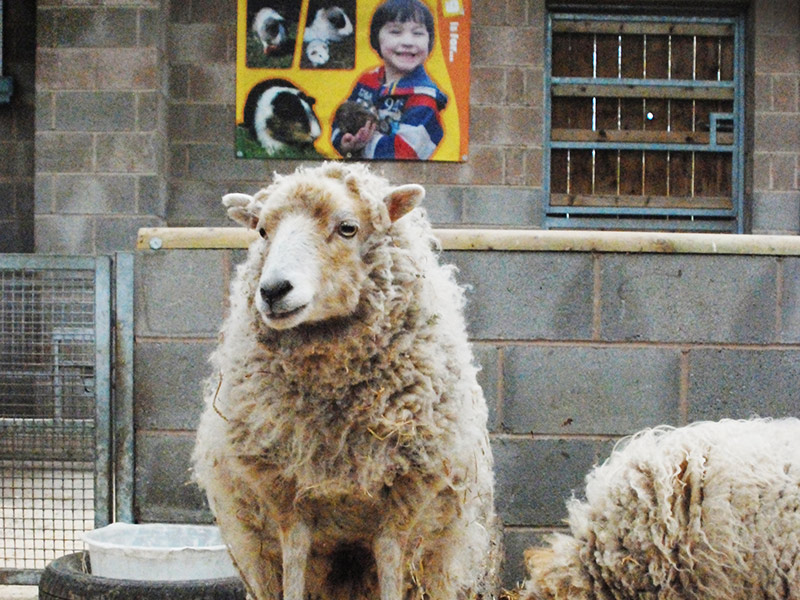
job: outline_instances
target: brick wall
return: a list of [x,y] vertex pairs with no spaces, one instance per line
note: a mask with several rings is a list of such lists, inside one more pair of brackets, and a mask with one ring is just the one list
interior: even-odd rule
[[[505,525],[507,558],[504,581],[508,587],[522,576],[522,549],[562,523],[565,502],[593,464],[607,456],[615,439],[644,427],[730,417],[798,415],[796,393],[800,371],[800,257],[632,254],[555,252],[446,251],[443,259],[460,267],[459,281],[469,286],[467,316],[476,355],[483,368],[479,378],[489,404],[497,483],[497,507]],[[242,251],[186,250],[138,253],[136,260],[136,517],[144,521],[208,521],[210,517],[201,494],[189,481],[189,458],[201,408],[201,381],[211,373],[206,361],[225,310],[227,289],[232,266],[243,258]]]
[[34,175],[33,164],[34,142],[34,94],[35,36],[35,6],[25,2],[5,3],[3,12],[3,39],[5,47],[3,54],[3,71],[0,75],[12,78],[14,89],[10,104],[0,104],[0,232],[0,252],[33,252],[33,221]]

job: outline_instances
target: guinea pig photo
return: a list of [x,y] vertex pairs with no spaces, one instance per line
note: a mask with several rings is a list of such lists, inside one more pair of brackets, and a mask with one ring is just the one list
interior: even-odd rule
[[336,5],[330,5],[322,0],[311,0],[308,8],[306,24],[302,34],[304,52],[301,58],[301,68],[352,69],[355,65],[355,27],[356,9],[354,0],[339,0]]
[[247,33],[245,47],[245,63],[248,68],[290,68],[293,61],[299,24],[301,3],[294,0],[247,0]]
[[336,111],[334,117],[334,126],[344,133],[356,134],[365,124],[372,122],[377,123],[378,119],[375,109],[371,109],[356,101],[346,101],[341,104]]
[[321,133],[320,123],[313,109],[315,99],[305,94],[289,81],[282,79],[269,79],[259,83],[250,90],[244,108],[243,125],[253,139],[271,156],[295,149],[309,149]]

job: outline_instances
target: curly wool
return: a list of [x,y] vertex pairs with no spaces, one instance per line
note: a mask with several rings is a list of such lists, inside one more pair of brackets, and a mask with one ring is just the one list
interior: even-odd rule
[[[391,186],[360,165],[327,164],[318,169],[300,169],[290,177],[279,177],[264,193],[266,197],[300,181],[316,187],[323,178],[346,182],[347,189],[367,204],[374,231],[362,246],[361,257],[368,270],[353,315],[283,330],[267,328],[253,304],[265,249],[260,239],[251,246],[247,260],[238,267],[232,284],[230,314],[223,325],[220,344],[210,359],[216,372],[206,384],[206,410],[201,420],[194,457],[196,479],[205,487],[219,520],[224,494],[242,496],[238,511],[252,511],[242,518],[274,539],[276,524],[258,513],[264,491],[244,488],[259,483],[247,469],[254,464],[268,475],[263,480],[290,482],[295,506],[305,500],[320,521],[329,518],[325,502],[369,504],[373,518],[362,524],[356,507],[351,518],[342,516],[350,537],[368,542],[384,512],[398,509],[390,502],[374,502],[391,490],[413,488],[415,501],[438,502],[443,496],[457,498],[455,506],[416,520],[419,542],[408,562],[421,569],[424,561],[445,561],[453,567],[449,576],[462,594],[488,594],[495,575],[497,555],[491,455],[486,430],[487,409],[479,386],[463,319],[463,292],[454,279],[452,268],[438,264],[431,228],[420,208],[392,223],[382,200]],[[235,483],[220,484],[217,470],[224,463]],[[442,546],[432,537],[437,529],[449,531]],[[402,510],[425,510],[406,506]]]
[[586,501],[572,500],[568,503],[570,535],[554,535],[548,549],[532,549],[525,555],[531,578],[525,583],[525,599],[659,599],[748,600],[800,597],[800,420],[789,418],[780,420],[758,419],[739,421],[702,422],[678,429],[663,427],[643,431],[620,443],[606,462],[586,476]]

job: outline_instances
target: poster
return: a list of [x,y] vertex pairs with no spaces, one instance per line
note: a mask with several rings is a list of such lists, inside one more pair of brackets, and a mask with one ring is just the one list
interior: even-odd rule
[[470,0],[238,0],[236,103],[236,157],[244,158],[466,161],[468,152],[470,37]]

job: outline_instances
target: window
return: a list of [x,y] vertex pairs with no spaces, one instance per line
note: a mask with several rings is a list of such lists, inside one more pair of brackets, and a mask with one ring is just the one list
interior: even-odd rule
[[555,228],[642,229],[742,232],[743,168],[743,20],[739,17],[695,17],[565,14],[551,13],[548,20],[546,82],[545,185],[547,200],[546,227]]

